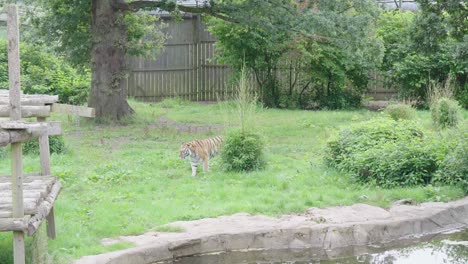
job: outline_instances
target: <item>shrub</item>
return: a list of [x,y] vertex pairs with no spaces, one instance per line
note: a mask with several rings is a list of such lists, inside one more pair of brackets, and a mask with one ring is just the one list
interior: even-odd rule
[[460,184],[463,188],[465,193],[468,193],[468,133],[461,136],[458,143],[454,149],[449,153],[448,153],[443,161],[440,165],[439,170],[435,173],[434,181],[437,182],[449,184],[456,185]]
[[431,114],[434,125],[438,128],[444,129],[450,127],[456,127],[460,121],[461,117],[461,108],[457,101],[447,98],[443,97],[431,103]]
[[[55,136],[49,136],[49,139],[50,153],[55,153],[59,154],[64,152],[66,149],[65,143],[62,135],[59,135]],[[27,142],[23,144],[23,152],[26,154],[39,154],[39,147],[38,140],[34,139]]]
[[[87,100],[90,84],[90,73],[86,72],[80,73],[62,58],[44,50],[42,47],[25,43],[21,43],[21,81],[24,92],[28,94],[33,94],[35,93],[59,95],[60,102],[74,104],[83,104]],[[0,89],[8,89],[8,74],[7,51],[7,44],[6,40],[0,40]]]
[[352,159],[347,165],[347,170],[351,172],[358,181],[366,183],[371,182],[384,187],[392,187],[425,184],[430,183],[432,176],[437,169],[437,155],[433,150],[430,145],[424,141],[416,140],[410,141],[388,142],[369,149],[366,151],[355,154]]
[[340,167],[342,162],[346,162],[350,157],[356,153],[365,151],[378,145],[389,141],[393,142],[406,141],[416,137],[421,138],[423,134],[422,130],[413,122],[405,120],[396,121],[386,117],[380,117],[375,119],[374,119],[354,125],[348,128],[341,130],[337,138],[328,142],[325,155],[325,161],[330,165],[336,167]]
[[221,157],[222,157],[223,166],[226,170],[231,171],[250,171],[258,169],[263,167],[265,163],[263,157],[263,143],[259,136],[255,134],[251,133],[244,133],[239,132],[235,133],[231,133],[226,137]]
[[422,131],[416,123],[405,120],[396,121],[389,118],[378,118],[355,125],[350,128],[342,130],[336,139],[328,142],[325,158],[328,165],[352,174],[359,182],[374,183],[381,186],[388,187],[429,183],[437,169],[440,161],[444,157],[447,150],[441,142],[435,140],[431,137],[423,135]]
[[385,113],[395,120],[405,119],[406,120],[410,120],[414,118],[416,114],[416,110],[409,105],[408,104],[400,103],[394,103],[389,105],[385,108],[384,113]]

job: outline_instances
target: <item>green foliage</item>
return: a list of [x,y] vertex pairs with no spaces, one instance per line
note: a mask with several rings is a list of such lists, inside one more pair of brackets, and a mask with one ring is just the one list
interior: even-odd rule
[[[79,72],[68,63],[61,56],[57,56],[50,52],[44,51],[44,47],[23,43],[20,45],[21,53],[21,83],[23,91],[30,94],[34,93],[45,94],[59,95],[60,102],[74,104],[83,104],[87,99],[90,83],[90,76],[89,72]],[[8,76],[7,42],[4,40],[0,40],[0,89],[8,89],[9,85]]]
[[263,155],[263,150],[264,146],[261,138],[257,135],[252,133],[232,132],[226,137],[221,156],[222,158],[223,167],[228,171],[251,171],[263,168],[265,163]]
[[[73,65],[82,67],[86,69],[90,67],[92,42],[98,39],[92,40],[91,31],[92,14],[91,10],[93,1],[58,0],[45,0],[33,1],[27,0],[33,4],[40,8],[42,12],[35,10],[29,14],[32,22],[33,28],[26,37],[32,42],[45,43],[55,51],[65,56]],[[119,21],[113,22],[112,26],[117,27],[123,22],[127,33],[118,45],[125,44],[120,47],[125,50],[127,54],[141,56],[154,57],[159,53],[166,38],[165,34],[161,31],[165,24],[156,22],[159,20],[158,16],[152,15],[144,10],[137,12],[119,12],[120,16]]]
[[394,142],[380,142],[379,145],[362,152],[353,153],[349,160],[341,165],[354,175],[357,180],[364,183],[374,183],[380,186],[387,187],[407,186],[430,183],[432,176],[437,169],[437,155],[430,144],[418,138],[410,140],[400,140],[398,139]]
[[92,43],[91,38],[91,1],[57,0],[42,0],[36,1],[26,0],[40,8],[41,12],[39,12],[35,8],[29,15],[33,27],[29,35],[26,35],[27,41],[34,42],[47,46],[61,54],[65,55],[66,59],[74,65],[88,68],[90,60],[90,52]]
[[[64,139],[62,135],[58,135],[54,136],[49,136],[49,146],[51,155],[53,153],[60,154],[66,151],[66,148]],[[39,153],[39,147],[38,140],[31,140],[23,144],[23,153],[25,154],[38,155]]]
[[416,114],[416,110],[410,105],[403,103],[393,103],[389,105],[384,109],[384,113],[390,116],[392,119],[397,120],[401,119],[410,120],[414,118]]
[[[368,32],[373,30],[378,12],[374,1],[312,1],[308,4],[298,8],[287,1],[240,1],[233,5],[236,11],[241,11],[240,23],[234,24],[215,19],[209,21],[209,29],[218,39],[217,43],[221,61],[231,65],[239,70],[244,60],[246,67],[251,68],[260,90],[261,101],[267,106],[288,108],[303,107],[333,109],[347,107],[359,106],[362,92],[366,89],[369,71],[380,62],[382,55],[381,42]],[[294,64],[294,71],[302,73],[301,80],[297,81],[298,76],[290,76],[289,88],[282,83],[278,75],[294,75],[291,69],[288,74],[282,72],[286,63]],[[347,86],[352,83],[352,92]],[[249,20],[245,19],[246,13]],[[313,7],[319,5],[319,9]]]
[[434,177],[434,181],[440,183],[456,185],[461,185],[463,188],[465,193],[468,193],[468,133],[465,133],[460,136],[458,143],[452,151],[448,153],[444,159]]
[[145,12],[139,12],[137,13],[126,13],[124,16],[124,21],[128,33],[127,38],[128,41],[127,46],[127,54],[135,56],[142,56],[155,59],[156,55],[160,53],[167,38],[167,36],[162,31],[165,25],[159,18],[159,16]]
[[347,162],[351,159],[354,154],[360,152],[364,152],[381,144],[387,142],[407,141],[416,137],[420,139],[423,135],[423,133],[419,127],[413,122],[405,120],[396,121],[392,119],[383,117],[379,117],[371,120],[353,125],[348,128],[341,130],[337,138],[328,142],[325,159],[328,164],[339,168],[347,166]]
[[405,54],[400,51],[409,40],[410,34],[410,27],[415,17],[415,13],[410,11],[406,12],[401,10],[393,10],[391,11],[385,11],[380,14],[378,21],[378,26],[376,30],[376,35],[384,41],[385,52],[382,64],[380,68],[385,71],[390,70],[394,64],[404,57]]
[[[279,62],[280,58],[286,49],[289,42],[295,36],[287,29],[293,22],[294,17],[291,16],[293,9],[291,5],[277,0],[271,2],[259,0],[252,1],[241,1],[233,2],[231,15],[236,18],[242,23],[232,23],[217,19],[212,18],[208,20],[209,26],[209,31],[217,37],[217,49],[220,54],[220,61],[229,64],[239,71],[244,66],[251,69],[262,92],[262,100],[265,105],[269,107],[275,107],[278,105],[279,93],[276,77],[274,71]],[[248,21],[244,17],[249,17]]]
[[384,74],[391,78],[402,97],[418,99],[423,106],[427,107],[427,87],[432,83],[440,83],[451,77],[454,81],[455,97],[467,108],[465,97],[467,86],[468,76],[467,72],[468,56],[466,49],[468,37],[466,33],[467,22],[466,17],[466,7],[461,6],[461,2],[456,0],[442,1],[432,1],[420,0],[419,12],[415,13],[398,11],[384,12],[380,18],[377,33],[384,41],[386,50],[383,64],[380,68]]
[[430,137],[424,136],[421,127],[413,122],[405,120],[396,121],[388,118],[379,118],[358,124],[341,131],[337,139],[328,142],[325,159],[328,164],[343,171],[350,172],[359,182],[372,183],[385,187],[391,187],[429,183],[437,169],[438,163],[445,153],[447,148],[442,147]]
[[447,98],[443,97],[431,103],[431,112],[432,120],[435,126],[439,128],[443,129],[451,127],[456,127],[460,122],[462,118],[461,113],[461,108],[457,101]]

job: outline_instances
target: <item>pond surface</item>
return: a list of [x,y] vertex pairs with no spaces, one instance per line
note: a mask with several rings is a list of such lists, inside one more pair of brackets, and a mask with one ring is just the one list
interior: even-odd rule
[[[398,245],[382,247],[370,247],[349,249],[348,257],[331,259],[326,257],[326,252],[317,253],[317,250],[279,250],[245,251],[226,252],[179,258],[171,261],[158,262],[154,264],[266,264],[313,264],[317,263],[324,264],[353,264],[358,263],[381,264],[468,264],[468,230],[464,230],[456,233],[433,236],[430,241],[413,240],[402,242]],[[333,255],[330,251],[328,255]],[[351,256],[354,252],[355,256]]]

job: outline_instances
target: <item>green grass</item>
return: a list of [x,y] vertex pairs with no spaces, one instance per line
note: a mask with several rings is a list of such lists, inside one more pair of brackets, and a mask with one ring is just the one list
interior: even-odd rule
[[[222,171],[219,157],[212,160],[211,172],[201,173],[195,178],[191,177],[189,161],[178,159],[178,150],[181,142],[206,137],[212,134],[197,134],[179,133],[175,128],[161,128],[154,125],[161,116],[181,123],[218,124],[232,123],[233,118],[225,115],[227,105],[222,107],[216,104],[204,105],[176,100],[168,100],[157,104],[146,104],[130,101],[138,114],[133,118],[126,120],[124,125],[97,125],[83,119],[79,120],[63,115],[55,115],[53,119],[62,121],[65,132],[65,141],[69,150],[65,154],[52,156],[52,172],[62,179],[63,188],[55,207],[57,239],[48,242],[49,253],[56,263],[66,263],[81,256],[115,250],[131,246],[125,243],[109,247],[100,244],[100,239],[122,235],[140,234],[150,230],[181,231],[176,228],[168,228],[165,224],[180,220],[190,220],[242,212],[275,216],[282,214],[303,212],[309,207],[320,207],[366,203],[386,207],[396,200],[409,197],[419,202],[440,200],[445,201],[463,196],[461,188],[447,186],[388,189],[359,185],[352,182],[349,177],[323,165],[322,157],[326,142],[339,127],[369,119],[378,114],[367,111],[308,111],[267,109],[260,112],[256,119],[256,129],[265,141],[267,166],[264,170],[247,173],[229,173]],[[10,233],[0,233],[0,263],[11,263],[12,246]],[[26,156],[23,161],[25,172],[39,171],[39,159],[35,156]],[[0,160],[0,174],[10,173],[10,161],[8,157]],[[418,112],[418,118],[429,128],[431,123],[429,112]]]

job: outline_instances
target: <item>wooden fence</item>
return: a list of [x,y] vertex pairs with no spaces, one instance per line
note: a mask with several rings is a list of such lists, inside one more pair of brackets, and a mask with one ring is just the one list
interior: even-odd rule
[[[204,41],[199,43],[186,43],[166,44],[163,52],[154,60],[143,58],[129,58],[131,71],[127,83],[128,95],[141,101],[156,102],[169,97],[178,97],[186,100],[197,101],[210,101],[223,100],[227,98],[232,98],[233,86],[229,82],[232,71],[227,65],[220,64],[216,61],[214,41]],[[304,78],[309,79],[300,68],[295,68],[291,65],[287,64],[277,68],[277,78],[283,90],[301,90],[300,85]],[[366,95],[374,100],[387,100],[396,94],[395,90],[389,88],[393,85],[387,80],[377,74],[370,75],[369,90]],[[253,75],[251,80],[253,87],[257,86]]]
[[158,101],[167,97],[179,97],[187,100],[198,101],[211,101],[222,100],[232,94],[232,87],[229,83],[229,78],[231,74],[231,70],[228,66],[217,63],[214,57],[214,42],[203,42],[199,43],[179,44],[169,44],[165,46],[164,51],[154,62],[143,58],[130,58],[130,65],[132,70],[128,79],[128,95],[142,101]]

